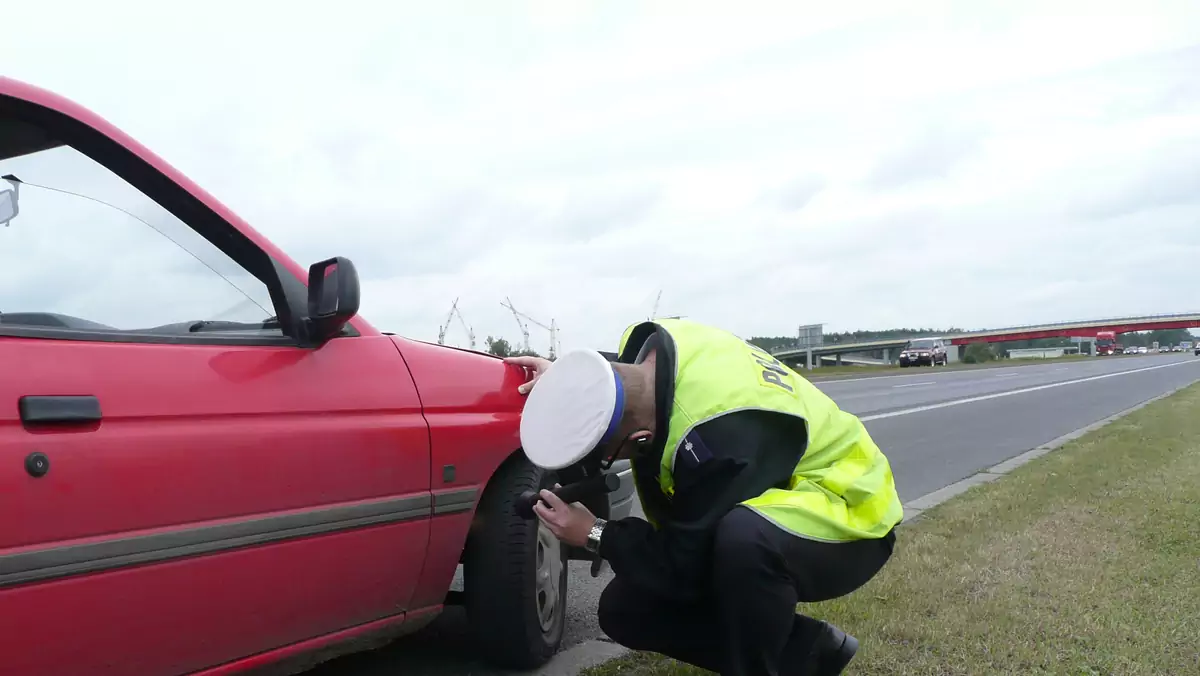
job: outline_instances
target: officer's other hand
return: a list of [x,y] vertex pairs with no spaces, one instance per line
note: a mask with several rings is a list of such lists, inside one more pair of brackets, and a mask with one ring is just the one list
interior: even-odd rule
[[532,356],[517,356],[504,358],[504,363],[520,366],[526,369],[532,374],[529,381],[519,386],[518,391],[521,394],[527,394],[533,387],[537,379],[549,368],[552,363],[550,360],[544,358]]
[[581,547],[586,544],[588,535],[596,520],[595,516],[584,506],[578,502],[568,505],[549,490],[542,490],[539,495],[541,499],[533,508],[537,516],[558,539],[566,544]]

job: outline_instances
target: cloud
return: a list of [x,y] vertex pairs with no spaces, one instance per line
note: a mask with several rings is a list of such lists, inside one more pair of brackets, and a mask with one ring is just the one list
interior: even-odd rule
[[654,186],[635,186],[625,190],[597,191],[593,190],[570,199],[558,216],[553,219],[554,232],[561,238],[589,240],[618,228],[637,226],[650,214],[661,198],[661,190]]
[[[646,317],[660,288],[662,312],[711,321],[746,335],[791,334],[801,323],[826,322],[828,330],[909,325],[993,326],[1070,317],[1191,309],[1177,290],[1188,283],[1200,243],[1200,207],[1192,196],[1200,155],[1200,97],[1193,66],[1200,51],[1200,6],[1163,0],[1130,15],[1120,2],[1069,2],[1053,17],[1032,1],[982,5],[933,0],[901,8],[892,3],[751,3],[734,10],[716,3],[446,3],[396,8],[350,3],[332,14],[319,4],[211,2],[199,13],[147,1],[70,6],[72,24],[55,20],[69,8],[49,1],[14,8],[5,18],[21,27],[0,46],[7,73],[79,100],[146,144],[216,195],[304,265],[335,254],[354,258],[364,279],[363,314],[378,327],[431,341],[455,297],[481,344],[484,336],[520,337],[503,297],[539,321],[561,325],[564,346],[611,346],[626,324]],[[0,309],[37,306],[125,324],[210,316],[236,305],[240,295],[205,266],[136,222],[58,201],[30,206],[1,237]],[[117,197],[254,294],[254,283],[153,205],[81,165],[62,163],[35,172],[47,185],[75,185],[94,197]],[[530,340],[543,351],[549,335],[536,328]]]
[[1121,164],[1120,177],[1099,182],[1078,199],[1073,211],[1080,219],[1091,220],[1109,219],[1145,211],[1178,206],[1200,206],[1200,192],[1196,191],[1200,183],[1200,132],[1194,137],[1173,142],[1169,147],[1157,148],[1141,156],[1121,156],[1113,164]]
[[924,130],[882,157],[867,179],[868,186],[877,190],[893,189],[915,182],[944,177],[979,151],[985,135],[979,130],[962,128],[951,125]]
[[764,194],[764,200],[768,203],[772,204],[785,211],[797,211],[804,208],[821,190],[825,184],[825,180],[820,175],[806,175],[793,180],[786,184],[771,190]]

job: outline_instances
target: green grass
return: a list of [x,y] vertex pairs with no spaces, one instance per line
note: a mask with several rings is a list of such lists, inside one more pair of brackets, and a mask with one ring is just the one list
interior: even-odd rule
[[[862,640],[860,652],[845,673],[858,675],[907,674],[1096,674],[1155,675],[1200,673],[1200,414],[1200,385],[1195,385],[1078,439],[998,480],[972,489],[900,528],[897,553],[877,578],[850,596],[799,610],[837,624]],[[707,673],[652,654],[635,654],[584,672],[585,676],[694,676]]]

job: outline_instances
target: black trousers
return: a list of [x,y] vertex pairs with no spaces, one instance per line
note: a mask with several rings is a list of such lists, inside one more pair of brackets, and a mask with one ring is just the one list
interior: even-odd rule
[[600,626],[610,638],[630,649],[655,652],[727,676],[798,676],[820,630],[821,622],[796,613],[797,602],[818,602],[846,595],[869,581],[891,557],[895,539],[894,532],[882,539],[842,543],[824,543],[796,537],[745,507],[735,507],[717,524],[713,549],[711,586],[704,601],[688,606],[655,597],[653,590],[636,588],[616,576],[604,590],[599,603],[598,618]]

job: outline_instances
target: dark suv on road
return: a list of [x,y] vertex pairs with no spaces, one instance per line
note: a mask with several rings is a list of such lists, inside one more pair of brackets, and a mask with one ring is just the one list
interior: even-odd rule
[[899,363],[900,367],[917,366],[927,366],[946,365],[948,361],[948,355],[946,349],[946,344],[944,340],[935,338],[925,338],[911,340],[899,356]]

